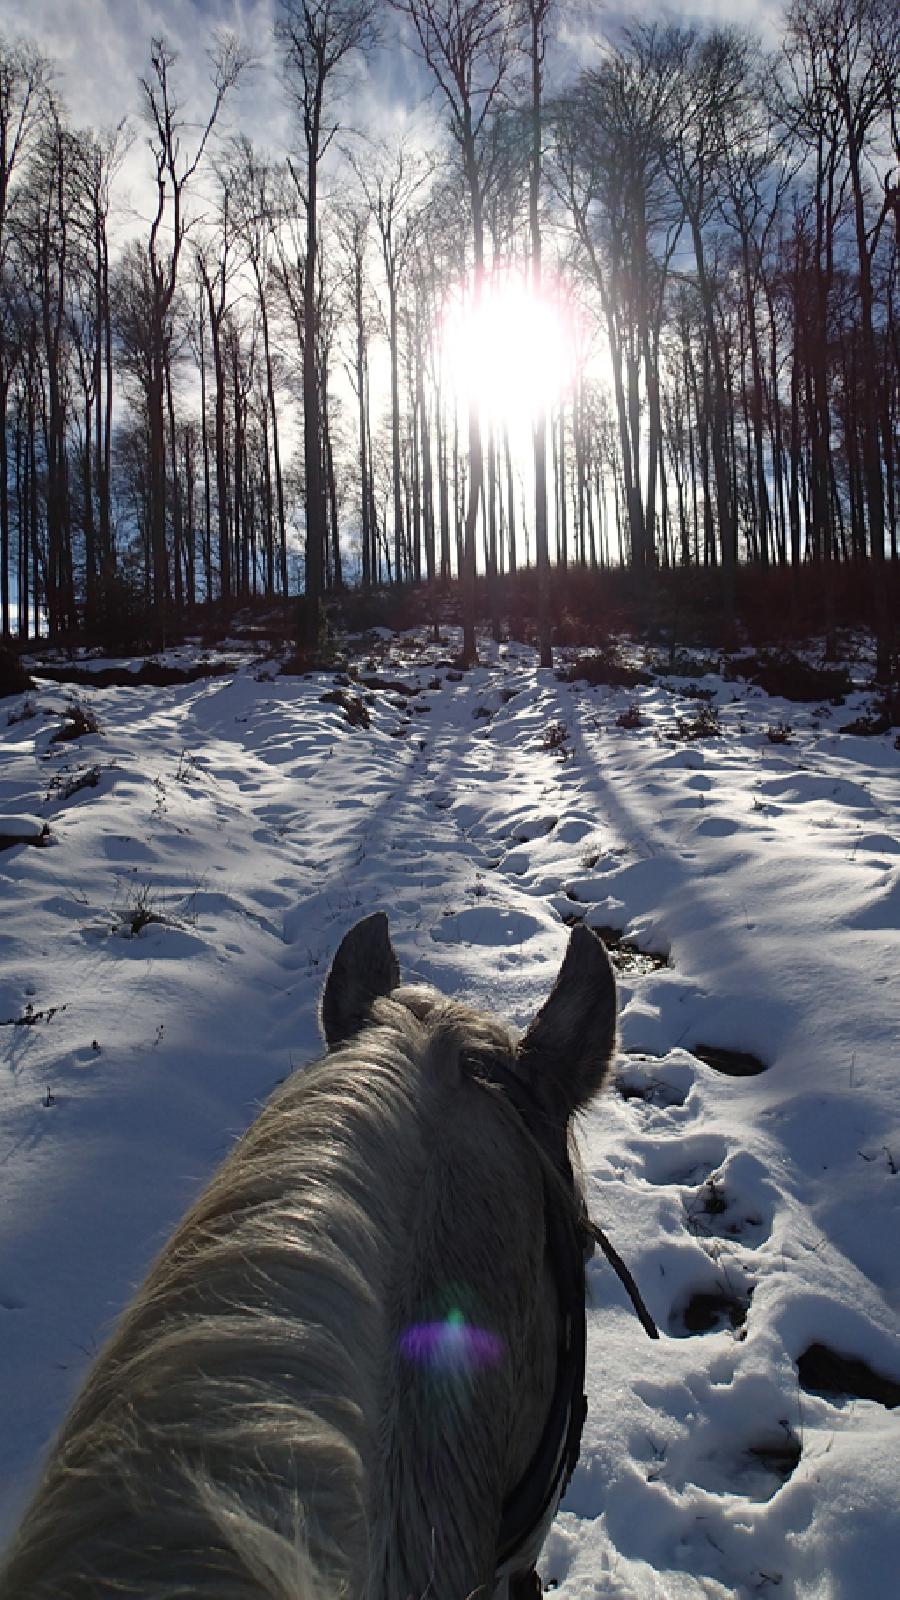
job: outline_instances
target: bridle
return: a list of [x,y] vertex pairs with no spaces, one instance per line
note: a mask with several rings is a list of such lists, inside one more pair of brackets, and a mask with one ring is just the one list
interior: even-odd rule
[[497,1056],[471,1054],[465,1060],[470,1079],[500,1093],[515,1110],[546,1161],[542,1163],[548,1256],[554,1279],[560,1316],[556,1382],[547,1418],[538,1446],[523,1476],[503,1504],[497,1543],[495,1578],[529,1570],[577,1465],[587,1408],[585,1389],[586,1337],[586,1266],[598,1242],[628,1290],[642,1324],[651,1337],[660,1337],[629,1273],[599,1227],[589,1218],[576,1182],[569,1152],[566,1125],[553,1122],[529,1085]]

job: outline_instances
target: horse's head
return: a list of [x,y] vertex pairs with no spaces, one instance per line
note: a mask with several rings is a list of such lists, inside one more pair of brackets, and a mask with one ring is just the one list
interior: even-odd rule
[[[574,1114],[586,1107],[605,1085],[614,1051],[616,1027],[616,991],[611,965],[601,938],[581,924],[573,929],[562,965],[549,997],[523,1035],[509,1046],[510,1065],[554,1126],[567,1125]],[[333,1049],[351,1041],[375,1016],[376,1002],[395,993],[400,985],[400,966],[389,937],[387,916],[380,911],[355,924],[338,947],[324,990],[321,1009],[321,1025],[328,1046]]]
[[588,928],[575,928],[551,994],[523,1034],[421,986],[404,986],[383,913],[354,926],[337,952],[324,992],[321,1023],[330,1048],[355,1050],[363,1064],[389,1035],[406,1034],[419,1067],[417,1100],[422,1118],[422,1147],[408,1228],[410,1278],[395,1280],[392,1382],[398,1395],[392,1431],[374,1474],[373,1525],[381,1529],[372,1596],[428,1593],[448,1597],[504,1591],[505,1579],[533,1564],[577,1456],[583,1418],[585,1237],[583,1203],[570,1160],[571,1122],[604,1087],[615,1048],[616,988],[604,945]]

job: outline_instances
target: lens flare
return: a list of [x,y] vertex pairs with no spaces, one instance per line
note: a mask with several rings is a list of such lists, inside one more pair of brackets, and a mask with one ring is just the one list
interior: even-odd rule
[[441,1371],[458,1373],[496,1365],[503,1357],[505,1346],[503,1339],[489,1330],[468,1324],[460,1310],[453,1308],[443,1320],[413,1324],[400,1335],[399,1346],[401,1354],[412,1363]]
[[540,296],[534,294],[524,278],[512,271],[500,272],[485,281],[477,305],[472,298],[471,285],[456,288],[447,299],[440,320],[440,340],[444,369],[451,387],[460,399],[476,398],[485,419],[514,431],[530,428],[536,418],[570,386],[576,369],[575,329],[570,309],[549,281]]

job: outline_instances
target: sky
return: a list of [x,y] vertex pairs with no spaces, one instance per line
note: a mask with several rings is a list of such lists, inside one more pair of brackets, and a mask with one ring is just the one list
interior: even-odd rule
[[[194,108],[206,104],[207,52],[215,29],[232,29],[250,48],[258,64],[235,93],[229,119],[257,142],[278,152],[290,146],[294,133],[281,85],[273,28],[276,0],[2,0],[0,27],[8,39],[26,35],[57,63],[59,88],[76,126],[108,127],[139,112],[138,77],[146,70],[150,38],[161,35],[179,55],[177,80],[184,105]],[[415,55],[401,42],[402,25],[384,0],[382,22],[384,44],[372,61],[355,75],[352,98],[352,123],[376,135],[386,135],[409,119],[418,119],[431,85]],[[558,7],[558,41],[548,58],[550,72],[563,78],[595,55],[597,33],[618,26],[625,17],[728,23],[738,20],[731,0],[699,0],[663,7],[650,0],[640,0],[628,9],[587,0],[567,0]],[[780,7],[777,0],[761,0],[748,21],[774,39]]]
[[[285,90],[274,26],[278,0],[0,0],[0,25],[6,38],[28,37],[55,63],[55,85],[75,127],[110,130],[125,119],[132,138],[113,188],[110,228],[114,248],[129,238],[145,237],[155,206],[152,159],[148,150],[139,79],[148,72],[150,40],[161,36],[177,58],[171,78],[185,121],[185,151],[204,122],[212,100],[209,53],[218,30],[231,30],[249,51],[253,61],[226,102],[213,144],[239,131],[277,159],[303,142]],[[369,60],[358,56],[345,75],[343,98],[335,114],[342,130],[329,155],[333,187],[342,144],[351,142],[352,131],[392,145],[402,134],[431,149],[439,139],[445,108],[428,72],[410,44],[411,33],[385,0],[380,7],[381,45]],[[546,69],[548,86],[561,85],[597,58],[602,37],[637,18],[705,23],[735,21],[730,0],[696,0],[664,9],[652,0],[641,0],[627,11],[595,0],[558,0]],[[372,358],[373,391],[387,399],[387,352],[376,344]],[[763,0],[753,14],[753,25],[776,37],[777,0]],[[203,177],[192,185],[192,207],[206,208]],[[530,444],[521,459],[530,462]]]

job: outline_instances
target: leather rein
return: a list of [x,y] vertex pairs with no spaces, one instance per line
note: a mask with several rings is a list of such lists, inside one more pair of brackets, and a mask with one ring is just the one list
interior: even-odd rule
[[587,1407],[585,1391],[586,1339],[586,1266],[597,1243],[619,1276],[649,1337],[660,1337],[630,1273],[598,1225],[589,1218],[577,1186],[569,1153],[566,1128],[548,1123],[546,1112],[523,1079],[497,1058],[470,1056],[466,1064],[471,1079],[500,1092],[521,1118],[529,1134],[546,1157],[559,1184],[545,1171],[543,1175],[548,1257],[555,1283],[560,1315],[556,1381],[548,1415],[538,1446],[525,1473],[504,1503],[497,1543],[497,1572],[527,1545],[537,1529],[552,1518],[577,1465]]

